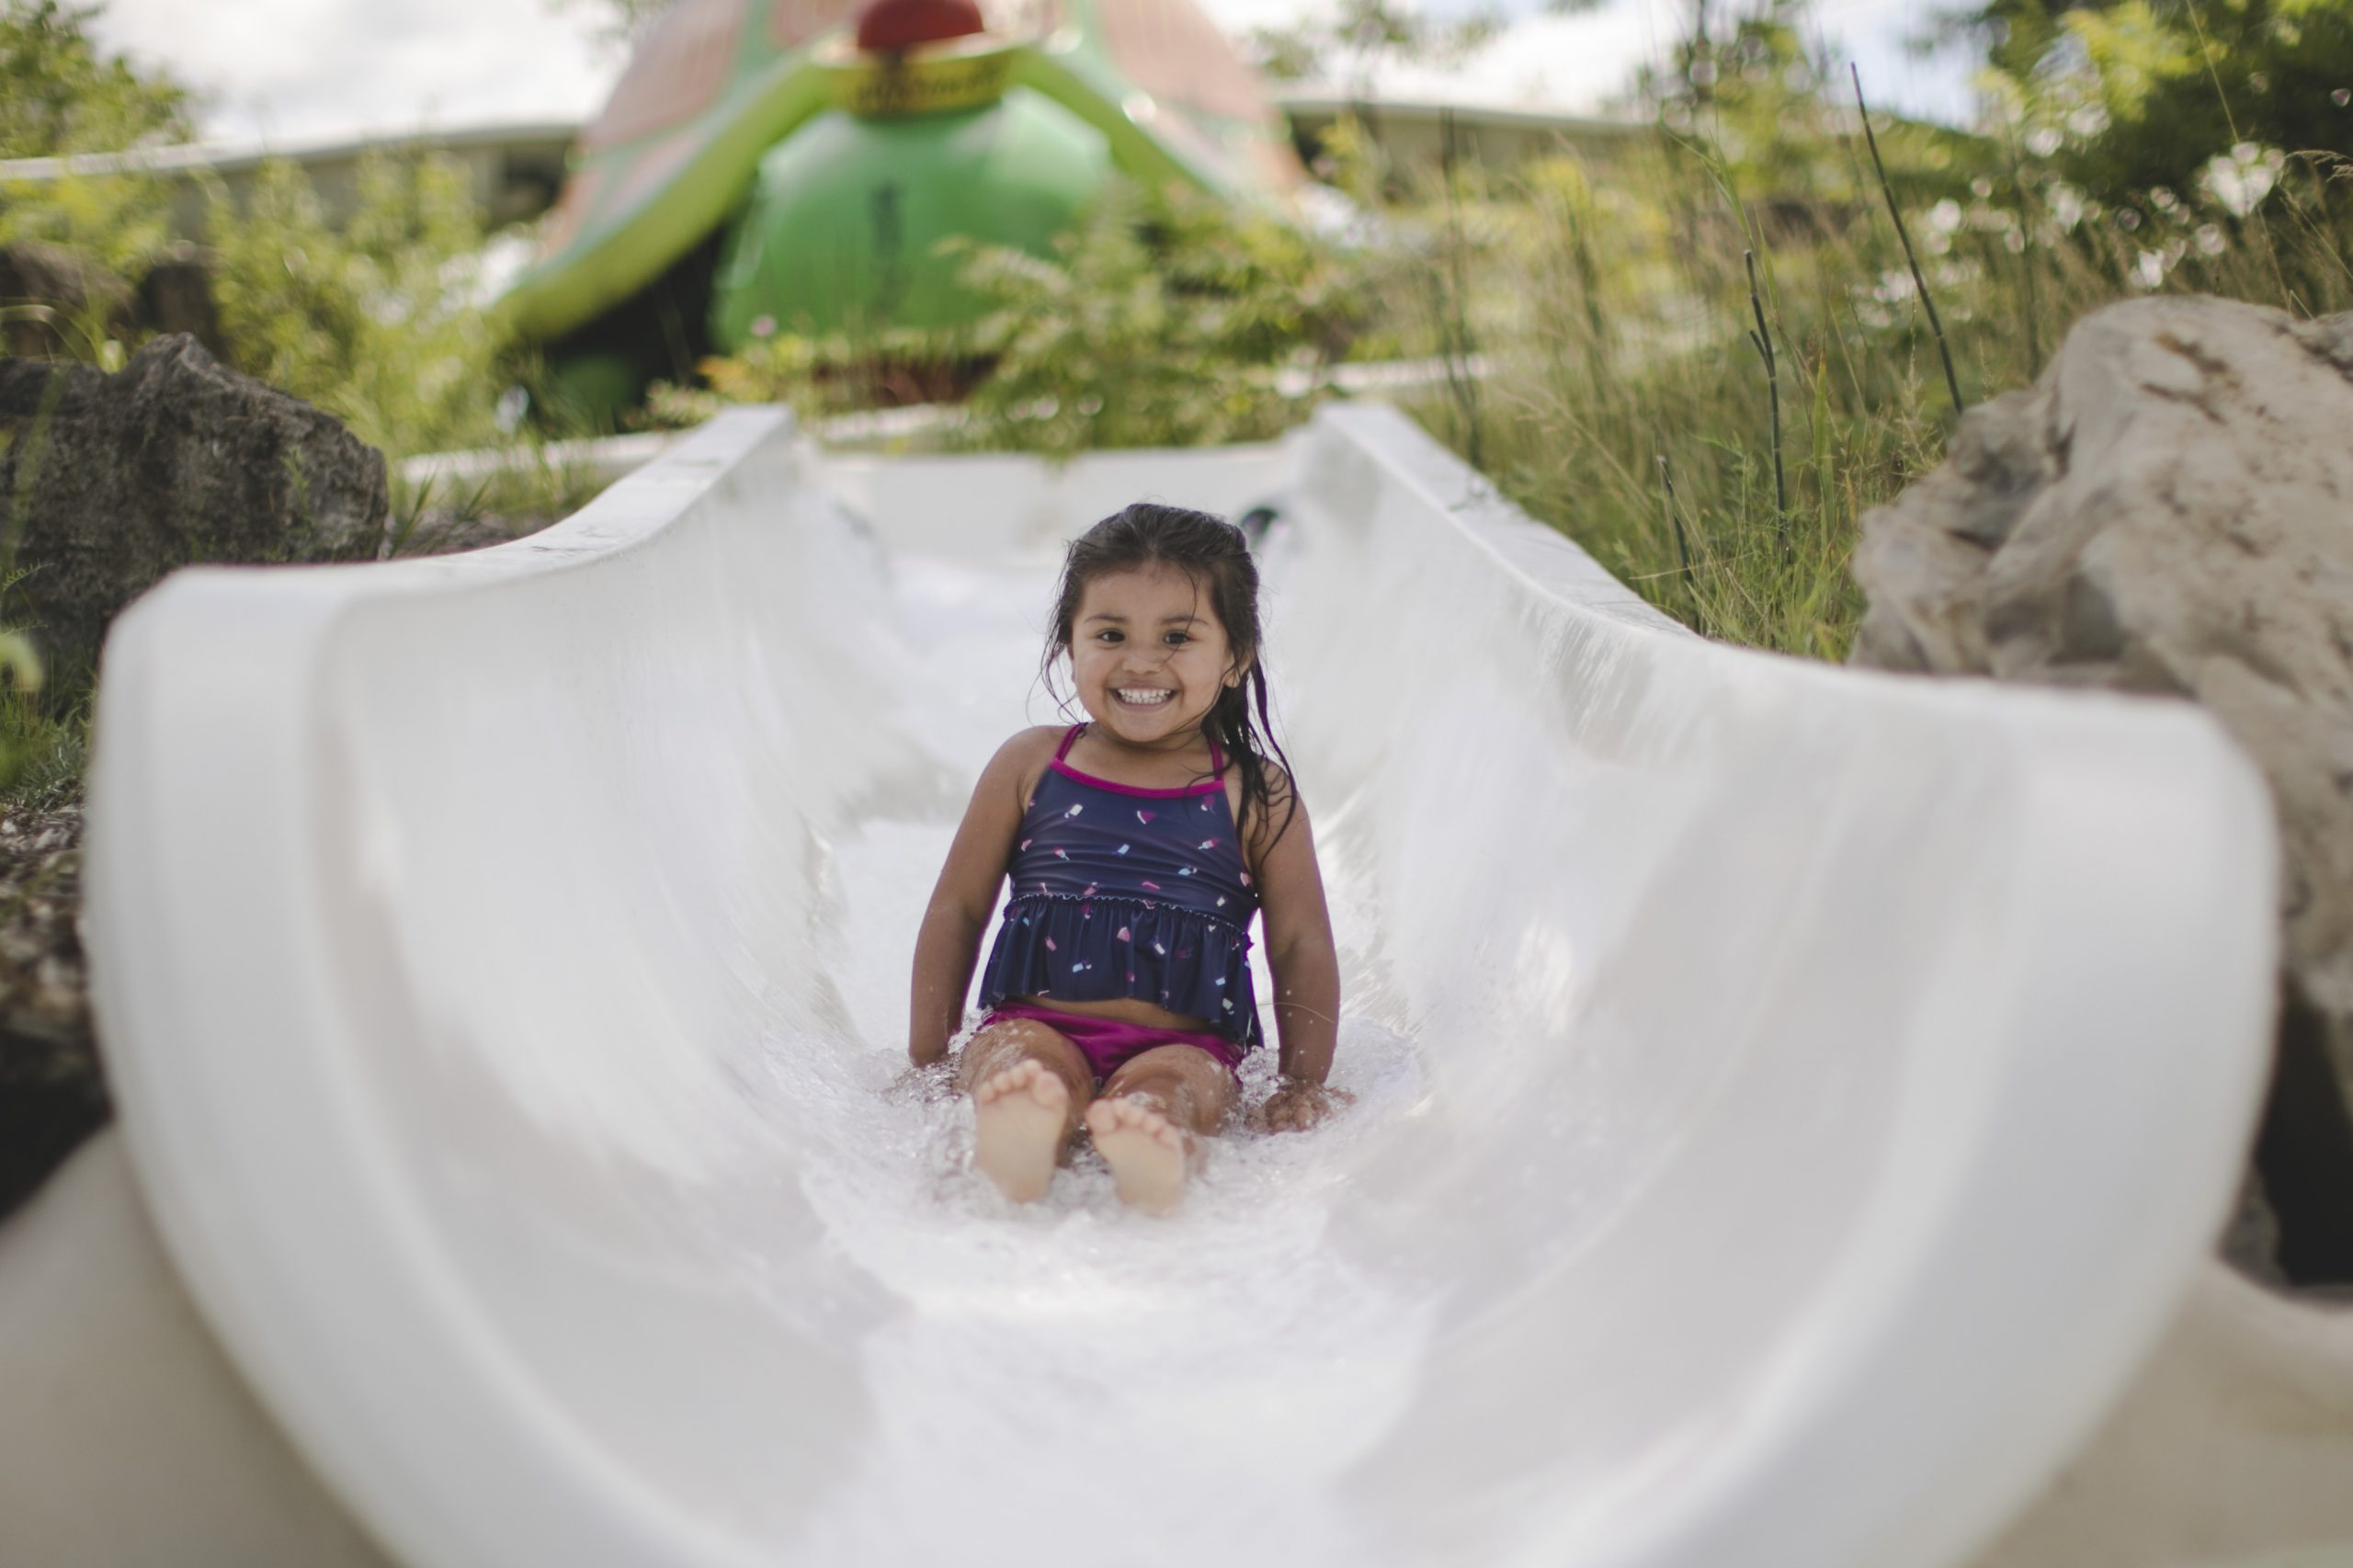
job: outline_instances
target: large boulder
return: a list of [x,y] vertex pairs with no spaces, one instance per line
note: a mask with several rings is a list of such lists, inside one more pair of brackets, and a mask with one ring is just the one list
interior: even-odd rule
[[1973,409],[1961,423],[1947,464],[1864,519],[1855,569],[1870,600],[1853,660],[1876,666],[2179,695],[2203,703],[2262,766],[2276,797],[2285,855],[2282,911],[2288,978],[2280,1068],[2257,1162],[2281,1215],[2280,1263],[2292,1278],[2353,1278],[2353,1135],[2346,1116],[2353,1043],[2353,314],[2302,323],[2278,311],[2208,298],[2177,297],[2119,303],[2079,322],[2037,385]]
[[8,622],[31,624],[55,674],[69,690],[87,679],[111,616],[167,572],[188,562],[288,562],[372,556],[383,540],[388,497],[385,459],[318,409],[219,365],[193,337],[178,335],[153,339],[114,375],[83,365],[34,360],[0,360],[0,489],[18,579],[0,607]]

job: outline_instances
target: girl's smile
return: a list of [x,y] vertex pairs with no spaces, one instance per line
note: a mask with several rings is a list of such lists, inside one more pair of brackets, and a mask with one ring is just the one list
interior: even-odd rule
[[1160,564],[1098,575],[1086,584],[1074,619],[1070,651],[1078,699],[1091,719],[1122,743],[1152,749],[1185,748],[1198,742],[1201,725],[1222,689],[1238,683],[1244,672],[1233,664],[1227,635],[1199,583],[1179,568]]

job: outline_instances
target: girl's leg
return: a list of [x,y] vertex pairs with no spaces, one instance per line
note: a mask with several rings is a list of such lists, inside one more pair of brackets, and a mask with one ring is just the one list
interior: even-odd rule
[[1094,1095],[1094,1073],[1081,1051],[1067,1037],[1033,1019],[1014,1019],[992,1026],[978,1032],[961,1053],[956,1085],[972,1095],[975,1108],[975,1164],[1008,1198],[1019,1203],[1042,1196],[1077,1127],[1079,1117]]
[[1198,1164],[1201,1140],[1214,1133],[1231,1110],[1237,1092],[1231,1073],[1211,1054],[1194,1046],[1173,1042],[1139,1053],[1113,1072],[1085,1117],[1095,1144],[1113,1171],[1120,1199],[1151,1212],[1166,1212],[1181,1200],[1188,1176]]

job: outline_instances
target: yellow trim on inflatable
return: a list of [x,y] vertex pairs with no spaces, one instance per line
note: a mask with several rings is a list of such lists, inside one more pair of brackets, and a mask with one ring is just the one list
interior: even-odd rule
[[1000,99],[1013,81],[1014,58],[1022,46],[984,37],[961,38],[892,54],[859,51],[847,33],[835,33],[812,50],[812,57],[830,74],[835,108],[866,118],[892,118],[973,108]]

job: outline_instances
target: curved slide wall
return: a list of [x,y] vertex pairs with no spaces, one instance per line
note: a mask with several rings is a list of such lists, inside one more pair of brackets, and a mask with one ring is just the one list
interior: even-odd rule
[[[93,794],[87,924],[100,1017],[133,1160],[175,1261],[237,1365],[317,1471],[395,1556],[416,1565],[1154,1562],[1932,1565],[1966,1557],[2089,1430],[2161,1332],[2224,1213],[2263,1068],[2273,962],[2271,832],[2260,782],[2211,724],[2186,707],[1872,677],[1722,649],[1679,631],[1385,410],[1341,407],[1280,447],[1086,459],[822,460],[770,413],[728,415],[547,534],[470,557],[341,570],[185,572],[129,614],[110,642]],[[1173,1221],[1125,1214],[1084,1161],[1040,1207],[1010,1210],[962,1166],[962,1108],[900,1074],[904,971],[915,923],[968,784],[996,739],[1051,710],[1029,687],[1057,540],[1143,494],[1231,511],[1267,499],[1270,667],[1332,882],[1348,998],[1338,1074],[1357,1106],[1312,1136],[1229,1140]]]

